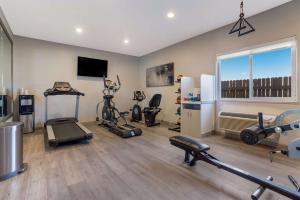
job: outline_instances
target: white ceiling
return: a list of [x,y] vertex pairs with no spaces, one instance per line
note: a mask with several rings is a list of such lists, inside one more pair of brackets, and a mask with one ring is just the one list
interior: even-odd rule
[[[0,4],[9,23],[14,34],[16,35],[73,45],[137,56],[141,56],[165,47],[236,21],[238,17],[240,0],[0,0]],[[290,1],[291,0],[245,0],[245,12],[248,17],[280,5]],[[168,19],[166,15],[168,11],[173,11],[176,16],[172,19]],[[80,35],[75,32],[75,27],[80,27],[84,30]],[[127,38],[130,42],[126,46],[122,41]]]

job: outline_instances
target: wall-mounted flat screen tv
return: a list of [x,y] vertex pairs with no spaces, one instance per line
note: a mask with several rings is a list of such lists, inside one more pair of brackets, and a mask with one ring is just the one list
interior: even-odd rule
[[98,77],[107,77],[107,71],[108,61],[106,60],[95,59],[83,57],[78,57],[78,66],[77,75],[79,76]]

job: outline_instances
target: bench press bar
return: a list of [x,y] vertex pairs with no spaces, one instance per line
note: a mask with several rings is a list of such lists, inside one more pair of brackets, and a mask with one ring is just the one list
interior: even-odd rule
[[[265,189],[269,189],[275,192],[287,197],[291,199],[298,199],[300,200],[300,193],[285,186],[275,183],[269,178],[266,179],[255,176],[248,172],[233,166],[225,163],[219,160],[206,152],[207,151],[198,152],[192,151],[193,147],[189,148],[190,149],[183,147],[187,145],[185,140],[183,144],[183,145],[178,143],[178,139],[176,139],[176,142],[173,142],[171,137],[170,140],[171,144],[185,151],[185,157],[184,161],[190,165],[191,166],[193,166],[197,163],[195,162],[201,160],[207,163],[217,167],[217,168],[222,169],[230,173],[234,174],[254,183],[258,184],[261,187],[257,190],[264,188],[260,191],[256,197],[254,192],[251,199],[256,200],[261,196]],[[190,155],[194,157],[193,158],[190,162]]]

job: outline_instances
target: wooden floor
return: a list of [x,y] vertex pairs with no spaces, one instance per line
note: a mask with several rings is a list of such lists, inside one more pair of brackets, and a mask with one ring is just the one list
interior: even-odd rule
[[[80,144],[61,147],[54,150],[45,150],[44,138],[41,130],[24,136],[24,159],[30,166],[25,173],[0,183],[0,199],[27,200],[44,199],[66,200],[70,199],[87,200],[93,199],[106,200],[187,200],[205,200],[250,199],[250,195],[257,187],[256,185],[205,163],[199,163],[192,168],[182,164],[184,152],[169,144],[168,137],[175,135],[177,133],[169,131],[163,126],[148,128],[141,126],[144,131],[142,136],[129,139],[122,139],[95,124],[89,124],[88,127],[96,133],[90,144]],[[293,162],[277,155],[273,164],[268,161],[268,150],[261,147],[250,147],[239,142],[226,139],[219,136],[209,136],[201,140],[211,146],[211,154],[226,162],[264,177],[272,175],[276,181],[291,186],[287,178],[287,174],[292,174],[300,179],[300,170],[299,162]],[[266,192],[261,199],[286,199],[272,192]]]

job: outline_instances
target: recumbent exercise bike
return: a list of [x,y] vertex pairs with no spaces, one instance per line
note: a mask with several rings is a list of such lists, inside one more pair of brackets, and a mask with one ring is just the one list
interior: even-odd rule
[[142,91],[134,91],[134,96],[133,100],[137,101],[136,102],[136,103],[131,110],[132,112],[132,116],[131,121],[136,122],[141,122],[142,120],[142,113],[144,113],[145,124],[148,128],[149,127],[155,126],[161,124],[156,122],[156,118],[157,114],[161,111],[161,108],[159,108],[162,96],[161,94],[154,94],[149,103],[149,106],[142,109],[139,103],[146,99],[146,96],[144,92]]
[[[250,196],[254,200],[258,200],[267,188],[268,189],[294,200],[300,200],[300,187],[298,183],[294,177],[290,175],[288,177],[291,182],[294,186],[295,190],[283,185],[273,182],[273,177],[269,176],[267,178],[263,178],[253,175],[248,172],[225,163],[221,161],[212,155],[207,152],[211,148],[206,144],[204,144],[190,138],[185,137],[181,136],[174,136],[169,139],[171,144],[185,151],[185,157],[184,162],[192,166],[196,165],[196,161],[203,161],[211,165],[215,166],[228,172],[234,174],[259,185],[258,189]],[[263,122],[263,116],[260,112],[258,116],[259,120],[259,125],[251,127],[246,129],[241,132],[240,136],[243,142],[247,144],[252,145],[259,143],[263,139],[269,136],[274,133],[286,135],[288,131],[295,130],[300,132],[300,121],[294,121],[288,124],[283,124],[283,119],[289,115],[296,114],[300,114],[300,109],[286,111],[278,116],[275,121],[276,122],[274,126],[264,127]],[[290,158],[296,159],[300,159],[300,137],[290,142],[288,146],[288,150],[274,151],[276,152],[282,153]]]
[[[102,122],[98,125],[104,126],[108,128],[110,132],[114,133],[119,136],[123,138],[128,138],[136,136],[140,136],[142,134],[142,130],[131,125],[127,123],[126,116],[128,116],[130,112],[119,112],[119,110],[115,107],[115,103],[113,102],[114,94],[119,90],[121,86],[120,80],[118,75],[117,78],[118,84],[104,78],[103,102],[104,102],[103,108],[102,111]],[[99,106],[100,103],[98,103],[97,108],[97,120],[99,120],[98,114]],[[119,121],[121,119],[125,122],[122,124],[120,124]]]

